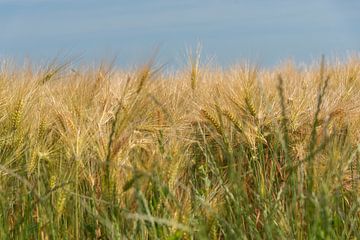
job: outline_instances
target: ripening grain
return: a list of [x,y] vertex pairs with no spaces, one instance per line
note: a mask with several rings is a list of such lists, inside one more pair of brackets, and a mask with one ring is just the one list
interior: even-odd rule
[[346,62],[327,65],[323,62],[300,69],[290,63],[271,70],[241,64],[226,70],[202,67],[196,58],[187,70],[165,74],[152,62],[136,71],[123,71],[102,67],[98,69],[72,70],[66,65],[32,68],[18,68],[5,64],[0,67],[0,239],[309,239],[360,239],[359,157],[360,127],[360,59],[354,56]]

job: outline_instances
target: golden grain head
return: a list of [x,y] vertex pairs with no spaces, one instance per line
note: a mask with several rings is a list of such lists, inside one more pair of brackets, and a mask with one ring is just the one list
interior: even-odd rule
[[244,131],[243,130],[242,124],[240,122],[234,114],[227,109],[222,109],[222,113],[233,123],[236,129],[240,132]]
[[14,131],[18,129],[19,127],[23,112],[23,103],[24,105],[23,99],[20,99],[16,104],[11,116],[12,129],[14,130]]
[[252,100],[251,99],[249,96],[246,96],[245,99],[245,104],[246,108],[252,117],[253,116],[255,118],[257,118],[257,112]]
[[201,109],[200,111],[203,116],[208,120],[210,121],[217,131],[217,132],[221,134],[222,133],[222,129],[220,124],[216,118],[206,110],[205,109]]

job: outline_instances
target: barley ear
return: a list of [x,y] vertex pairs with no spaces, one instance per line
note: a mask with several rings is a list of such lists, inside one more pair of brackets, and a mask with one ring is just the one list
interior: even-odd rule
[[46,122],[44,118],[42,118],[39,124],[38,133],[38,139],[42,139],[43,138],[45,134],[45,130]]
[[193,54],[190,50],[189,53],[190,71],[190,78],[191,88],[194,92],[195,88],[196,90],[199,73],[200,55],[201,49],[201,45],[199,44],[196,49],[195,54]]
[[50,177],[49,184],[50,189],[54,189],[55,185],[56,187],[57,180],[57,176],[55,175],[53,175]]
[[248,94],[245,98],[245,102],[246,108],[249,112],[251,116],[253,116],[256,120],[257,118],[257,112],[253,102]]
[[11,118],[12,130],[15,131],[19,128],[20,123],[22,116],[23,105],[23,101],[21,98],[17,103],[15,107],[13,112],[12,113]]
[[218,239],[217,228],[217,220],[215,219],[214,218],[211,224],[210,232],[211,238],[212,240],[216,240]]
[[207,111],[205,109],[201,109],[201,113],[206,119],[210,121],[215,128],[219,134],[223,134],[221,133],[223,132],[220,124],[216,118]]
[[150,69],[149,67],[145,67],[142,71],[139,77],[139,84],[136,92],[139,93],[140,93],[143,88],[146,81],[149,78],[150,74]]
[[33,152],[31,155],[29,160],[27,164],[27,171],[28,175],[29,175],[33,174],[35,170],[38,163],[38,158],[37,153]]
[[222,109],[222,113],[229,119],[229,121],[233,123],[235,127],[239,132],[243,132],[243,128],[240,122],[233,113],[226,109]]
[[59,194],[56,204],[56,210],[58,213],[60,218],[62,215],[65,207],[66,199],[66,195],[63,189],[61,189],[59,190]]

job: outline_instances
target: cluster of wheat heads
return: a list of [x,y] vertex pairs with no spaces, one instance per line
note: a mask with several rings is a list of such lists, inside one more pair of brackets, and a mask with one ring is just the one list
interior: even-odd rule
[[104,67],[75,70],[66,65],[39,67],[15,67],[10,64],[2,64],[0,75],[0,239],[268,239],[351,239],[360,238],[359,158],[360,116],[360,60],[355,57],[344,63],[319,63],[300,69],[290,63],[271,70],[261,69],[245,64],[223,70],[199,66],[197,59],[191,69],[172,73],[163,73],[151,63],[137,70],[123,71]]

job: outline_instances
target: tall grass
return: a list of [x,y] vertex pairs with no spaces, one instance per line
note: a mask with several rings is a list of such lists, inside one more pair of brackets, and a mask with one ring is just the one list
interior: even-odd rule
[[355,239],[360,238],[359,158],[360,114],[360,60],[355,57],[344,63],[325,64],[325,60],[300,70],[290,63],[271,70],[256,68],[246,64],[223,70],[200,67],[198,58],[191,62],[190,68],[175,74],[163,74],[150,63],[138,71],[123,71],[102,67],[98,69],[69,70],[68,65],[50,66],[36,70],[28,67],[16,68],[6,64],[1,67],[0,82],[0,239]]

